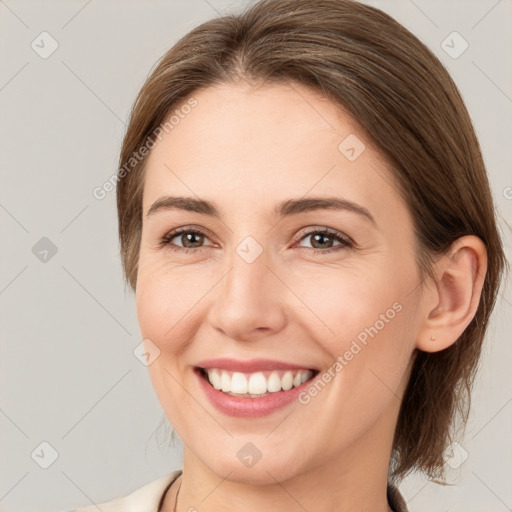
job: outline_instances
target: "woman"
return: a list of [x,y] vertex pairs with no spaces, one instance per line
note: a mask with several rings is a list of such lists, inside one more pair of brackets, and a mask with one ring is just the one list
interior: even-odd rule
[[451,441],[450,430],[457,410],[466,418],[469,392],[489,318],[496,298],[504,259],[485,168],[470,118],[454,83],[436,57],[408,31],[383,12],[349,0],[261,0],[239,15],[214,19],[191,31],[166,53],[138,95],[122,147],[117,192],[121,254],[126,277],[136,295],[138,318],[148,356],[150,376],[162,407],[185,447],[183,470],[167,475],[122,498],[100,505],[103,511],[343,511],[348,510],[403,511],[407,508],[395,485],[413,469],[439,479],[443,474],[443,453]]

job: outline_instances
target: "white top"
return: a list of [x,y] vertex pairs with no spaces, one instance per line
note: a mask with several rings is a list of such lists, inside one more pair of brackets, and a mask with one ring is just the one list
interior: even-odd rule
[[75,509],[69,512],[98,512],[99,509],[103,512],[158,512],[158,508],[161,500],[168,488],[181,473],[181,469],[159,478],[137,489],[128,495],[106,502],[81,508]]

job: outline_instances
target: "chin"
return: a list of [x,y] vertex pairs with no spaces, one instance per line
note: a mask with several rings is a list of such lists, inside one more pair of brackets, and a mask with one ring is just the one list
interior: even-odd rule
[[[268,446],[259,450],[249,442],[234,440],[229,441],[237,446],[234,450],[224,444],[222,453],[211,453],[208,458],[201,457],[204,464],[213,472],[222,478],[226,478],[231,481],[243,484],[262,485],[273,484],[291,479],[303,472],[303,466],[308,464],[296,456],[287,455],[286,450],[277,448],[273,446]],[[292,451],[297,455],[298,449]]]

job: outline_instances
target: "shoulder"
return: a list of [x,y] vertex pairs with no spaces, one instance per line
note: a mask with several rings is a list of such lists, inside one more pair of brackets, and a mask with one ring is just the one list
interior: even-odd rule
[[71,512],[97,512],[99,508],[103,512],[157,512],[160,501],[163,495],[171,483],[182,473],[180,469],[148,483],[125,496],[121,497],[102,503],[72,510]]

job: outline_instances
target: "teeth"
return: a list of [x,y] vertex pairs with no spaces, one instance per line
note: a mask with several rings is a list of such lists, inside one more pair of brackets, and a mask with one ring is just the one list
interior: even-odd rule
[[238,372],[234,372],[232,377],[231,384],[231,392],[238,394],[244,394],[248,392],[248,384],[246,376],[242,373]]
[[270,392],[276,392],[281,391],[281,380],[277,371],[273,371],[270,375],[267,381],[267,390]]
[[266,379],[263,373],[259,372],[250,375],[248,386],[248,393],[253,394],[263,394],[267,392],[267,384]]
[[221,379],[220,377],[221,383],[221,388],[223,392],[230,392],[231,390],[231,376],[225,372],[221,372]]
[[209,376],[210,382],[213,386],[217,390],[221,389],[221,378],[216,370],[213,370]]
[[281,380],[281,386],[283,390],[288,390],[292,388],[293,386],[293,382],[294,378],[292,373],[291,371],[287,371],[284,375]]
[[240,372],[231,372],[220,369],[206,369],[208,380],[215,389],[220,390],[231,395],[240,395],[244,396],[257,397],[271,393],[282,391],[286,391],[299,386],[311,378],[313,374],[310,370],[306,370],[259,372],[248,374]]

